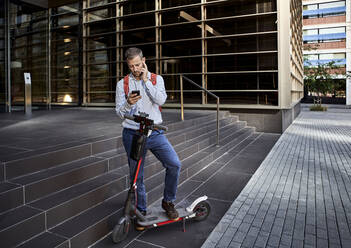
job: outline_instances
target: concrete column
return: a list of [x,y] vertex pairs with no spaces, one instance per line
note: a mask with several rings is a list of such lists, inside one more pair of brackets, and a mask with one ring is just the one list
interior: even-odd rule
[[9,0],[5,0],[5,51],[5,68],[6,76],[5,74],[6,100],[6,112],[12,112],[11,88],[11,57],[10,28],[10,10],[9,6],[10,4]]
[[291,37],[290,18],[290,2],[293,0],[277,0],[277,11],[278,39],[278,72],[279,106],[282,109],[289,108],[291,104],[291,92],[292,86],[290,80],[290,56],[291,52],[290,41]]
[[[346,0],[346,71],[351,72],[351,0]],[[351,78],[349,77],[346,81],[346,105],[351,105]]]

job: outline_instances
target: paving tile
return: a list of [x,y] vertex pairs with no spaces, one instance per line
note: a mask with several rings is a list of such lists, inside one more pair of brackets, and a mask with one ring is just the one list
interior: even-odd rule
[[[228,171],[224,169],[224,170],[219,171],[209,180],[197,190],[193,193],[198,196],[203,195],[207,195],[210,197],[223,200],[231,201],[236,198],[239,194],[241,190],[247,183],[251,176],[244,174],[238,174],[232,171]],[[222,183],[227,181],[228,183]],[[229,181],[231,185],[228,185]]]
[[[351,246],[349,242],[351,234],[350,226],[351,212],[351,200],[347,191],[351,186],[349,176],[351,172],[350,142],[351,138],[351,109],[338,110],[338,112],[316,113],[308,111],[302,111],[300,115],[279,139],[233,204],[237,210],[230,226],[239,228],[243,220],[252,227],[259,228],[272,236],[259,234],[255,242],[255,247],[310,247],[346,247]],[[250,168],[250,163],[254,162],[260,153],[259,142],[256,142],[257,146],[251,145],[252,151],[257,153],[254,157],[248,155],[249,150],[239,153],[235,163],[225,166],[232,171],[251,173]],[[237,245],[250,246],[248,241],[236,238]],[[262,139],[262,145],[266,141]],[[239,236],[236,233],[233,237]],[[278,236],[280,240],[278,245]]]
[[[181,223],[177,223],[169,225],[154,229],[151,229],[141,235],[138,239],[149,243],[156,244],[160,246],[172,248],[173,247],[179,247],[179,240],[181,237],[182,247],[200,247],[209,235],[220,219],[224,214],[230,205],[229,203],[221,201],[211,200],[209,200],[211,207],[211,213],[207,219],[202,222],[198,222],[190,220],[186,224],[186,232],[182,234],[182,227]],[[195,196],[190,196],[188,202],[195,198]]]

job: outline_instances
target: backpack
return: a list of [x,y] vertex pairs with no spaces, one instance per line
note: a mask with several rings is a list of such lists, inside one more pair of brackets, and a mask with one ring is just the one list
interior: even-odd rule
[[[128,98],[129,88],[129,74],[124,77],[124,91],[126,99]],[[157,81],[156,83],[157,74],[153,73],[151,73],[151,81],[153,85],[156,85]],[[161,112],[162,110],[161,106],[160,105],[159,108]]]

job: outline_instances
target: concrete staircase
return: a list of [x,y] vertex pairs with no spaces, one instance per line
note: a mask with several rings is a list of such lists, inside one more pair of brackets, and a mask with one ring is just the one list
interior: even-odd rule
[[[120,137],[100,138],[74,142],[68,146],[45,149],[40,153],[24,153],[19,156],[11,156],[0,164],[4,172],[4,180],[0,182],[0,233],[1,247],[87,247],[97,242],[108,234],[112,229],[121,215],[124,202],[129,185],[129,172],[126,155]],[[169,124],[168,139],[172,143],[182,162],[182,166],[179,184],[186,182],[200,171],[215,164],[218,159],[230,159],[227,151],[243,149],[247,145],[249,136],[256,135],[254,127],[247,127],[245,122],[239,121],[237,117],[231,115],[227,112],[220,112],[220,146],[216,147],[216,127],[215,114],[175,123]],[[152,204],[162,196],[165,171],[160,163],[152,154],[148,153],[145,166],[144,173],[148,204]]]

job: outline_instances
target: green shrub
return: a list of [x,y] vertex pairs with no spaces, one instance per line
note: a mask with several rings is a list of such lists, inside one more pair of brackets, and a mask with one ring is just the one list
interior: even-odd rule
[[310,107],[310,111],[327,111],[327,107],[323,107],[322,105],[313,105]]

